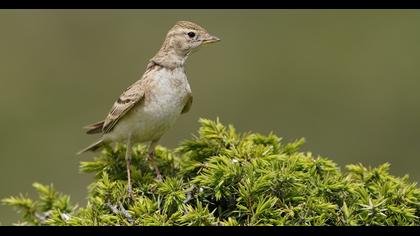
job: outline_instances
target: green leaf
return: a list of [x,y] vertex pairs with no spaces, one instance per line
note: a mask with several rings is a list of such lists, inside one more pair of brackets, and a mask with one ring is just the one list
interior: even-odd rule
[[367,167],[361,164],[346,165],[346,171],[341,172],[339,166],[331,159],[300,150],[305,141],[303,138],[287,143],[273,133],[267,135],[250,132],[238,132],[233,125],[223,125],[218,118],[215,120],[199,119],[200,127],[197,134],[174,149],[157,146],[155,150],[157,164],[163,176],[163,180],[158,180],[148,159],[147,146],[141,144],[133,146],[131,171],[132,195],[128,194],[127,172],[125,159],[126,145],[117,142],[114,148],[108,145],[91,161],[80,163],[80,171],[94,174],[96,179],[88,186],[87,205],[81,206],[71,203],[70,196],[57,191],[52,184],[46,185],[37,182],[32,185],[39,195],[34,199],[22,194],[6,198],[1,201],[3,205],[11,206],[21,214],[17,225],[67,225],[71,226],[92,225],[130,225],[151,226],[155,225],[176,226],[194,226],[299,225],[303,226],[310,225],[420,225],[420,190],[406,175],[400,178],[390,174],[390,163],[385,163],[377,167]]

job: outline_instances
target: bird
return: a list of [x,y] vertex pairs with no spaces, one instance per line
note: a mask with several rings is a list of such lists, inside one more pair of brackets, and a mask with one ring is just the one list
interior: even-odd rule
[[155,161],[155,148],[161,138],[176,122],[179,117],[190,110],[193,100],[191,89],[185,71],[185,63],[189,55],[204,45],[219,42],[220,38],[210,34],[201,26],[190,21],[177,21],[173,27],[167,32],[166,37],[160,49],[149,61],[141,78],[125,89],[113,105],[104,120],[85,126],[86,134],[101,134],[100,139],[77,153],[79,155],[88,151],[95,151],[107,144],[121,142],[126,144],[126,150],[125,157],[127,169],[128,193],[132,195],[131,174],[132,145],[139,143],[149,143],[148,150],[148,160],[152,166],[158,180],[163,180]]

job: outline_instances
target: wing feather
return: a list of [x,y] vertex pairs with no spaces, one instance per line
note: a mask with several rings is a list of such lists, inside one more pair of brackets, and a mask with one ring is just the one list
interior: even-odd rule
[[181,114],[187,113],[190,109],[192,105],[193,100],[193,96],[191,94],[188,100],[184,106],[182,110]]
[[96,122],[96,123],[85,126],[84,129],[87,129],[86,133],[89,134],[101,133],[102,132],[102,128],[104,123],[104,121],[99,121],[101,122]]
[[145,91],[144,84],[144,80],[139,80],[126,89],[115,102],[109,113],[105,119],[104,124],[102,129],[103,133],[107,133],[111,131],[122,117],[129,111],[137,104],[144,100]]

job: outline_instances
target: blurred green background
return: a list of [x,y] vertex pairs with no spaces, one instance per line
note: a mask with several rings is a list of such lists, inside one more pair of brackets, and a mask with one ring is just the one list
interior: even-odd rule
[[[186,67],[194,96],[194,103],[190,112],[182,116],[174,128],[162,139],[161,144],[172,148],[196,132],[198,117],[213,118],[219,116],[224,123],[233,123],[239,131],[274,132],[289,141],[302,137],[308,139],[304,149],[329,158],[342,165],[359,162],[373,166],[386,162],[391,162],[391,173],[400,176],[408,173],[414,182],[420,179],[419,111],[420,84],[420,11],[416,10],[0,10],[0,125],[2,134],[0,138],[0,198],[27,192],[33,197],[31,184],[35,181],[54,184],[58,190],[71,194],[73,201],[85,205],[86,187],[92,180],[92,176],[78,173],[79,160],[92,160],[93,154],[75,156],[77,151],[94,141],[97,137],[85,135],[81,127],[104,118],[114,101],[124,89],[141,76],[149,59],[158,51],[169,28],[178,20],[189,20],[199,23],[211,33],[223,39],[221,43],[210,45],[190,56]],[[0,222],[5,226],[19,219],[11,208],[0,205]]]

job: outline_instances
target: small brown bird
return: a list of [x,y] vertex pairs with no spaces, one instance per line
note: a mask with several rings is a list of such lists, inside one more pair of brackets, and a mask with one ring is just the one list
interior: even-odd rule
[[154,158],[154,149],[162,135],[174,124],[181,114],[188,112],[192,104],[192,93],[184,69],[184,65],[187,58],[193,50],[198,48],[202,45],[221,41],[218,37],[212,36],[202,27],[194,23],[186,21],[178,21],[169,31],[161,48],[149,62],[141,79],[135,82],[124,91],[113,105],[105,120],[86,126],[87,134],[103,133],[101,139],[79,152],[78,154],[88,151],[95,151],[106,143],[117,142],[125,142],[127,147],[126,155],[128,186],[129,195],[132,193],[130,172],[132,145],[136,143],[143,143],[150,142],[149,149],[149,159],[159,179],[161,179],[161,175]]

